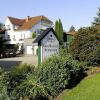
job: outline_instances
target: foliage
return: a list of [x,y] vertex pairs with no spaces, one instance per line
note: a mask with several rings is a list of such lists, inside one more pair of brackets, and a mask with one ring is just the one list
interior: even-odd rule
[[34,31],[32,34],[32,35],[33,40],[36,36],[36,33]]
[[46,90],[47,90],[45,86],[44,85],[40,83],[39,77],[35,76],[37,75],[37,70],[35,71],[34,67],[29,65],[25,65],[27,64],[18,66],[15,68],[9,73],[8,73],[7,77],[8,75],[7,81],[9,82],[8,87],[9,96],[10,96],[12,100],[17,100],[21,99],[25,100],[23,99],[27,100],[25,99],[32,100],[30,99],[34,100],[32,99],[40,100],[42,98],[47,98],[48,95]]
[[[80,64],[79,66],[78,61],[74,60],[70,54],[66,52],[66,55],[65,52],[64,54],[65,50],[61,50],[61,51],[60,55],[57,55],[50,58],[40,66],[39,66],[37,74],[40,79],[40,82],[46,86],[47,88],[48,86],[48,94],[52,96],[52,97],[57,96],[68,84],[72,84],[68,82],[71,82],[71,78],[73,79],[72,75],[77,76],[78,78],[79,73],[81,70],[83,66]],[[76,78],[75,76],[74,78]]]
[[66,65],[64,64],[66,63],[63,58],[61,60],[59,56],[55,56],[49,59],[40,66],[39,76],[37,77],[40,77],[40,82],[46,86],[47,88],[48,86],[48,93],[52,96],[56,96],[64,87],[65,89],[65,87],[68,82],[69,78],[69,73],[68,75],[69,71]]
[[4,77],[5,75],[5,74],[1,68],[0,69],[0,100],[10,100],[10,99],[8,95],[7,88],[7,82]]
[[28,75],[26,79],[17,87],[16,86],[16,90],[15,88],[14,91],[12,93],[13,97],[11,98],[17,98],[18,99],[22,98],[23,100],[27,98],[29,100],[39,100],[43,98],[43,100],[47,98],[48,97],[47,88],[48,87],[46,87],[38,81],[40,80],[36,78],[38,77],[34,77],[36,76],[33,74],[32,75]]
[[4,24],[2,23],[0,23],[0,31],[3,30],[5,30]]
[[16,87],[20,85],[23,80],[25,80],[27,75],[34,72],[34,67],[26,64],[22,64],[24,65],[15,66],[17,67],[15,68],[10,72],[7,74],[7,79],[6,79],[8,82],[8,87],[7,85],[8,89],[8,90],[10,97],[14,89],[16,89]]
[[94,20],[93,25],[98,26],[96,25],[100,25],[100,6],[98,9],[97,17],[94,17]]
[[61,20],[60,19],[56,21],[55,24],[55,31],[57,36],[60,43],[61,44],[63,44],[63,26]]
[[[11,72],[6,73],[5,78],[2,80],[7,84],[4,84],[4,89],[6,90],[4,90],[6,94],[3,93],[4,95],[12,100],[47,100],[48,98],[52,99],[51,98],[56,96],[64,89],[68,86],[68,85],[73,83],[73,81],[76,81],[78,77],[80,77],[83,71],[82,69],[83,67],[83,63],[79,63],[78,61],[74,60],[72,56],[70,55],[66,49],[61,49],[59,55],[52,56],[52,57],[48,59],[40,65],[39,66],[35,68],[32,66],[25,64],[16,66],[15,68],[10,71]],[[3,89],[3,88],[1,89],[2,91]],[[4,99],[7,100],[9,99]],[[3,86],[2,84],[1,86]]]
[[80,61],[84,61],[89,63],[90,64],[94,64],[92,65],[99,64],[100,62],[100,42],[99,44],[100,40],[100,36],[98,32],[98,29],[94,27],[88,27],[86,28],[82,28],[78,30],[78,32],[70,46],[70,50],[74,58],[78,59]]
[[63,91],[63,92],[59,98],[58,99],[60,98],[60,100],[99,100],[100,98],[100,73],[96,74],[95,74],[91,76],[86,78],[80,82],[77,86],[69,91],[67,90]]
[[14,47],[15,52],[18,50],[19,46],[18,44],[15,44]]
[[3,72],[3,70],[0,66],[0,76]]
[[5,32],[4,27],[2,23],[0,23],[0,57],[2,53],[5,49],[5,44],[4,46],[5,39],[4,41],[3,35]]
[[75,32],[75,27],[72,25],[69,30],[69,32]]
[[59,38],[59,24],[58,20],[56,20],[55,25],[55,31],[58,38]]

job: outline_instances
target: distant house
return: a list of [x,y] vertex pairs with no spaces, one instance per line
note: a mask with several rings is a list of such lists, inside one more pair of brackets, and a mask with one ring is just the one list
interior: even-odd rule
[[[8,41],[5,43],[9,46],[11,46],[15,44],[18,44],[19,45],[19,49],[20,51],[22,44],[23,46],[25,41],[26,42],[26,38],[28,41],[28,39],[32,39],[32,33],[34,32],[36,35],[36,37],[40,35],[42,30],[44,30],[53,26],[53,22],[48,19],[47,17],[43,16],[39,16],[31,17],[29,16],[25,19],[20,19],[12,17],[8,17],[10,16],[6,17],[5,24],[6,31],[5,34],[4,38]],[[26,46],[25,49],[29,49],[25,51],[27,51],[27,55],[31,50],[31,53],[28,54],[32,54],[32,47],[32,43],[29,44],[29,43],[25,43],[28,45],[24,45]]]

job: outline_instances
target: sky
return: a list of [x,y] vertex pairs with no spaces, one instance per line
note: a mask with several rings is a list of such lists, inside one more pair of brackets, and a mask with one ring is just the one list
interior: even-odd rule
[[47,17],[54,22],[60,18],[61,20],[65,31],[68,31],[72,24],[76,29],[77,29],[81,27],[85,27],[91,25],[92,21],[93,23],[94,17],[95,17],[98,10],[98,7],[100,7],[100,0],[0,0],[0,22],[4,22],[6,17],[6,16],[10,16],[18,18],[26,18],[28,16],[34,16],[43,15]]

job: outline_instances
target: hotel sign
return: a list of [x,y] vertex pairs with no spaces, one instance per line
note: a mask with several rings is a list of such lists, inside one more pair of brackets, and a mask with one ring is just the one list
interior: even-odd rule
[[59,42],[56,37],[55,34],[54,35],[52,31],[51,31],[42,39],[41,44],[41,62],[42,62],[48,58],[55,54],[58,54],[59,52]]

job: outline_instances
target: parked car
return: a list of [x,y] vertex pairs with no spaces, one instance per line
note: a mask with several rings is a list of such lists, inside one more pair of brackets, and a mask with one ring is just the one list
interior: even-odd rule
[[5,50],[2,52],[2,56],[5,57],[15,57],[16,55],[16,51],[13,49],[6,49],[8,50]]

